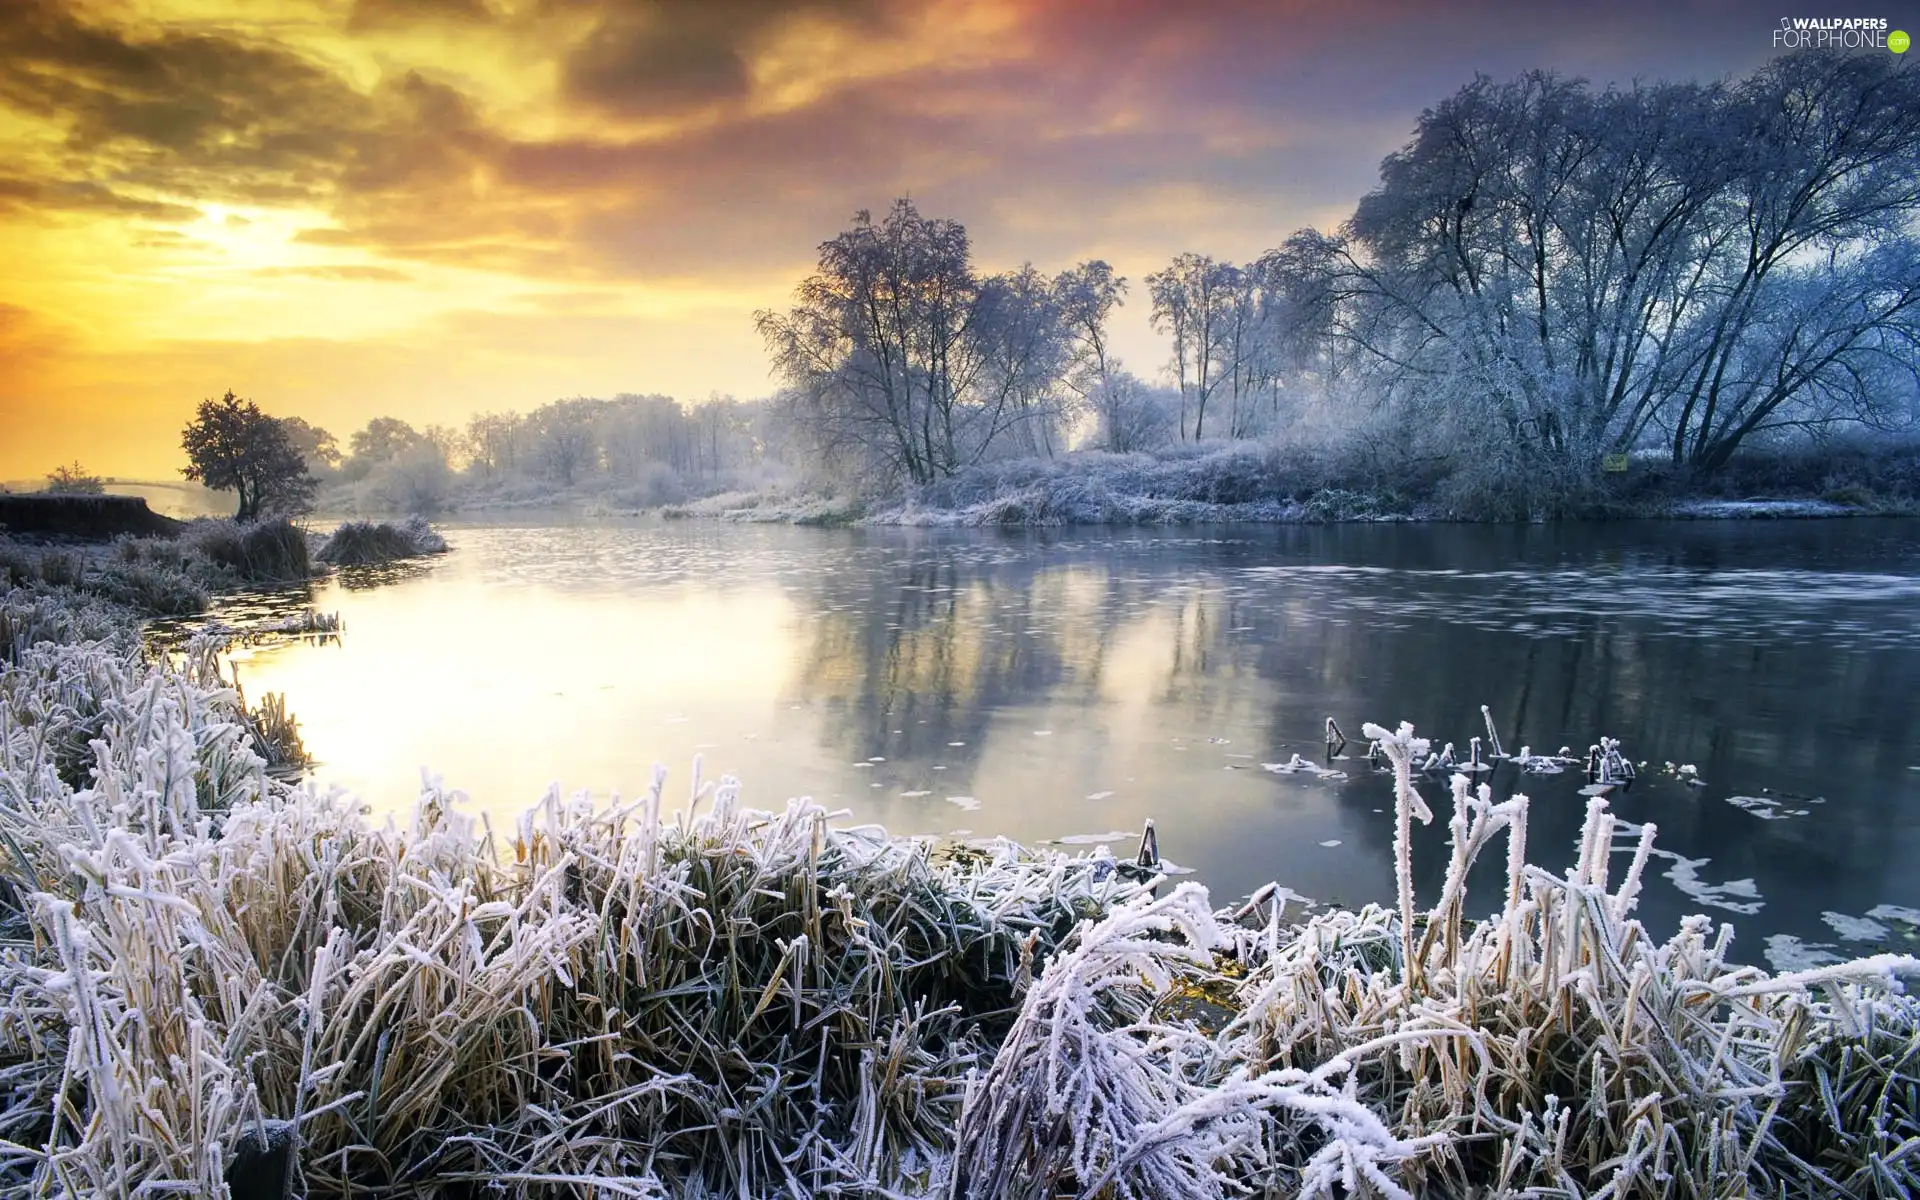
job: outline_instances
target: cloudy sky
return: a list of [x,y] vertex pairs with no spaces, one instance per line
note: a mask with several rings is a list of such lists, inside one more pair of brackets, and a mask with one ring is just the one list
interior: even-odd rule
[[[771,386],[750,313],[779,303],[853,211],[909,192],[926,212],[963,220],[986,269],[1104,257],[1134,280],[1184,249],[1243,259],[1305,224],[1337,225],[1426,106],[1474,77],[1544,67],[1599,80],[1728,75],[1764,61],[1781,14],[1738,3],[1627,4],[1073,0],[0,0],[0,479],[27,479],[74,457],[109,475],[163,477],[179,467],[178,432],[197,401],[231,388],[281,415],[302,415],[342,435],[382,413],[422,424],[583,394],[763,395]],[[1136,370],[1156,372],[1164,355],[1137,296],[1121,318],[1119,345]],[[1915,0],[1878,14],[1919,26]]]

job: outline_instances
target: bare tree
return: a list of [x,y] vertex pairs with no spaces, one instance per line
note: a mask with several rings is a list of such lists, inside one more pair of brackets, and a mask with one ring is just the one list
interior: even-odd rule
[[[1112,420],[1105,410],[1125,406],[1124,396],[1134,395],[1138,381],[1117,379],[1118,364],[1109,349],[1108,324],[1114,310],[1123,302],[1128,280],[1115,274],[1109,264],[1098,259],[1086,261],[1060,273],[1054,280],[1055,300],[1065,344],[1066,363],[1061,382],[1077,396],[1082,410],[1094,412],[1101,428],[1109,435],[1127,429],[1129,422]],[[1108,439],[1106,449],[1121,450]]]
[[[1207,406],[1218,385],[1217,357],[1230,325],[1229,313],[1236,269],[1205,255],[1182,253],[1165,270],[1147,275],[1154,327],[1172,337],[1174,374],[1181,394],[1180,432],[1182,440],[1203,438]],[[1190,410],[1193,417],[1190,436],[1187,421]]]
[[899,200],[880,223],[862,210],[849,229],[820,246],[817,270],[799,285],[792,309],[757,313],[756,324],[772,355],[775,373],[790,387],[790,409],[820,454],[887,477],[925,485],[987,455],[1005,433],[1028,416],[1039,401],[1045,340],[1035,322],[1048,322],[1045,278],[1024,271],[983,281],[973,271],[968,233],[956,220],[923,217],[909,200]]

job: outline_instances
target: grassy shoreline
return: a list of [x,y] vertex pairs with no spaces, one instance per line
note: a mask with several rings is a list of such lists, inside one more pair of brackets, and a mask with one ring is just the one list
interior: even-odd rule
[[[963,1197],[1313,1195],[1719,1196],[1735,1175],[1755,1194],[1894,1196],[1920,1184],[1920,1005],[1900,989],[1920,962],[1890,955],[1779,976],[1727,961],[1728,932],[1699,917],[1658,938],[1631,915],[1655,832],[1621,824],[1593,798],[1577,867],[1562,877],[1527,864],[1525,799],[1500,804],[1453,778],[1449,869],[1437,897],[1413,895],[1410,823],[1433,818],[1412,766],[1428,749],[1409,727],[1367,729],[1395,768],[1399,902],[1292,918],[1278,890],[1227,912],[1200,885],[1142,878],[1111,859],[995,847],[958,852],[840,822],[808,801],[755,811],[734,781],[693,780],[677,813],[661,772],[645,796],[605,808],[550,792],[509,832],[466,817],[460,793],[427,776],[409,827],[374,823],[349,796],[274,780],[210,640],[162,662],[141,649],[135,614],[94,597],[36,585],[0,597],[0,1007],[0,1196],[133,1195],[143,1188],[218,1195],[239,1169],[289,1162],[307,1196],[913,1195]],[[1504,850],[1500,895],[1468,898],[1468,868]]]

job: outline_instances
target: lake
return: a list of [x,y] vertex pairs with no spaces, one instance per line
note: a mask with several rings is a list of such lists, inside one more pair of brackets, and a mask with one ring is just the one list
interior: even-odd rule
[[[447,526],[454,553],[378,582],[348,574],[315,585],[311,602],[344,618],[340,642],[241,651],[248,693],[286,692],[324,782],[347,785],[380,811],[408,812],[424,765],[467,792],[503,835],[548,786],[634,795],[664,763],[670,797],[684,798],[696,755],[708,776],[738,775],[748,804],[774,808],[801,794],[902,834],[1000,835],[1131,853],[1143,820],[1154,817],[1165,858],[1195,871],[1221,904],[1272,879],[1320,903],[1391,900],[1391,778],[1367,769],[1361,723],[1413,721],[1419,734],[1466,747],[1488,705],[1506,748],[1579,753],[1604,734],[1648,768],[1611,806],[1622,818],[1660,828],[1640,913],[1662,939],[1688,911],[1734,924],[1738,957],[1789,966],[1913,942],[1920,894],[1920,521],[1663,522],[1536,526],[1401,525],[1037,531],[829,530],[712,522],[545,520]],[[1583,775],[1533,776],[1507,765],[1491,774],[1495,792],[1533,797],[1530,855],[1543,866],[1567,866],[1584,814]],[[1446,859],[1444,781],[1422,785],[1437,818],[1417,839],[1416,886],[1431,901]],[[1355,739],[1335,778],[1262,769],[1296,753],[1320,762],[1327,715]],[[1491,873],[1475,907],[1497,906]]]

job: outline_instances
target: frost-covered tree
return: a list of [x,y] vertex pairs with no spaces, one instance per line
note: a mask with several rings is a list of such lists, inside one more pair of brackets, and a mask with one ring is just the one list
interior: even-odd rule
[[529,415],[529,423],[533,430],[534,455],[542,475],[563,487],[570,487],[601,465],[600,443],[595,430],[608,402],[584,397],[547,404]]
[[372,464],[386,461],[422,442],[424,436],[406,421],[391,417],[378,417],[350,437],[350,452],[354,458]]
[[1179,394],[1175,389],[1150,385],[1128,370],[1118,358],[1109,359],[1109,369],[1101,382],[1094,386],[1088,401],[1094,420],[1091,445],[1115,453],[1129,453],[1153,450],[1170,444],[1178,438]]
[[101,477],[86,470],[79,462],[58,466],[47,475],[44,490],[47,494],[64,495],[99,495],[104,493],[105,485]]
[[1145,277],[1151,300],[1151,317],[1154,328],[1172,338],[1172,367],[1181,396],[1180,435],[1182,440],[1203,438],[1207,405],[1219,383],[1215,360],[1228,325],[1232,294],[1236,283],[1235,268],[1205,255],[1183,252],[1165,269]]
[[1539,71],[1502,84],[1483,77],[1423,114],[1411,143],[1384,162],[1380,182],[1337,236],[1299,234],[1273,255],[1278,293],[1288,298],[1288,343],[1323,346],[1350,374],[1367,376],[1378,396],[1418,414],[1430,435],[1582,471],[1606,451],[1660,445],[1674,462],[1708,470],[1724,464],[1749,438],[1855,422],[1883,425],[1916,417],[1913,349],[1920,312],[1914,219],[1920,215],[1920,77],[1887,56],[1780,56],[1747,79],[1720,85],[1643,85],[1604,92]]
[[[1113,312],[1122,302],[1129,282],[1102,260],[1088,260],[1059,273],[1053,281],[1055,304],[1059,314],[1066,366],[1060,382],[1078,399],[1078,408],[1093,414],[1106,431],[1124,430],[1126,424],[1101,418],[1102,405],[1134,392],[1138,381],[1122,382],[1116,377],[1120,368],[1110,349],[1108,326]],[[1106,443],[1105,448],[1118,451],[1121,447]]]
[[879,222],[862,210],[848,229],[820,246],[816,272],[800,284],[791,309],[756,313],[757,326],[772,356],[775,374],[787,385],[791,416],[823,457],[886,479],[926,485],[995,452],[1003,437],[1027,421],[1052,419],[1056,400],[1049,372],[1058,370],[1057,319],[1046,278],[1027,269],[983,280],[974,270],[968,233],[957,220],[926,217],[903,198]]
[[510,410],[505,413],[483,413],[474,415],[469,419],[464,432],[463,447],[469,469],[489,478],[514,470],[518,466],[525,423],[519,414]]
[[[979,386],[981,405],[990,412],[981,434],[987,441],[1006,433],[1005,444],[1017,455],[1050,457],[1065,445],[1070,424],[1080,415],[1079,397],[1062,382],[1070,360],[1063,315],[1051,280],[1028,263],[1018,270],[987,278],[981,285],[976,326],[982,361]],[[985,454],[989,448],[982,444],[973,457]]]

